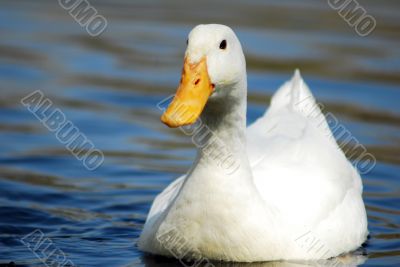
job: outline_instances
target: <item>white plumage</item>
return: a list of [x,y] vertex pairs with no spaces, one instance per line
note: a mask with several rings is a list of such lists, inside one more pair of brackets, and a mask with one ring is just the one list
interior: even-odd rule
[[[250,262],[258,261],[327,259],[357,249],[366,239],[368,233],[366,213],[362,197],[362,184],[360,176],[339,148],[314,98],[298,72],[273,95],[268,111],[260,118],[246,129],[246,77],[245,64],[240,44],[232,30],[224,25],[199,25],[189,34],[189,45],[186,56],[196,53],[195,57],[207,56],[208,72],[217,89],[210,98],[201,117],[203,123],[209,127],[213,134],[222,140],[240,166],[234,172],[228,173],[217,164],[215,159],[201,149],[190,171],[173,182],[154,200],[139,241],[139,248],[147,252],[168,256],[190,258],[202,257],[211,260]],[[218,45],[223,38],[228,44],[226,54],[219,54]],[[185,255],[176,255],[183,241],[186,249]],[[235,66],[225,70],[226,66]]]

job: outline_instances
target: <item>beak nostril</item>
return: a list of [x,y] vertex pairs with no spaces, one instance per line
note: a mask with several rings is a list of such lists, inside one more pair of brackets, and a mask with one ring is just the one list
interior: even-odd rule
[[197,85],[200,81],[200,79],[197,79],[194,84]]

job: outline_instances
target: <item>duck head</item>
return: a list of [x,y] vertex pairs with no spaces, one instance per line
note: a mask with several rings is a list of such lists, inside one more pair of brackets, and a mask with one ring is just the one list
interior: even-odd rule
[[198,25],[191,31],[188,37],[181,80],[174,98],[161,118],[162,122],[171,127],[177,127],[192,124],[195,122],[203,111],[208,101],[212,101],[218,99],[230,99],[243,98],[243,94],[240,94],[237,89],[246,90],[245,86],[234,86],[241,82],[245,82],[246,76],[246,67],[243,52],[239,41],[232,29],[224,25],[212,24],[206,25]]

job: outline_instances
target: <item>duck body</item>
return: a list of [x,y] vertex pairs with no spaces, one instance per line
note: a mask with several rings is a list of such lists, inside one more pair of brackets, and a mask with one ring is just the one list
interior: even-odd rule
[[[216,82],[216,93],[211,96],[201,113],[201,121],[211,133],[204,141],[206,145],[199,147],[195,162],[187,174],[177,179],[155,198],[139,240],[139,249],[149,253],[192,260],[202,258],[213,260],[244,262],[283,260],[308,260],[327,259],[357,249],[366,239],[368,233],[366,213],[362,197],[362,182],[357,170],[352,166],[338,146],[321,111],[310,91],[297,70],[291,81],[286,82],[273,96],[268,110],[262,117],[246,128],[246,100],[247,86],[245,68],[225,75],[222,83],[212,69],[216,67],[211,64],[208,69],[210,80]],[[190,42],[201,36],[213,40],[225,39],[239,58],[238,66],[243,63],[241,47],[235,47],[236,37],[228,27],[220,25],[202,25],[195,28],[190,35]],[[228,171],[219,164],[218,158],[211,151],[228,151],[230,158],[234,159],[233,169]],[[240,76],[230,83],[226,83],[227,77]],[[188,47],[188,51],[195,50],[196,46]],[[208,54],[207,63],[214,58]]]

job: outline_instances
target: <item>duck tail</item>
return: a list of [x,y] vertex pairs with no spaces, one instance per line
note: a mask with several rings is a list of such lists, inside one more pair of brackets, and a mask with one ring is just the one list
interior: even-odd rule
[[273,96],[271,100],[270,110],[278,110],[283,108],[295,111],[307,117],[316,117],[321,115],[321,108],[322,104],[317,103],[314,97],[309,88],[301,76],[299,69],[296,69],[292,78],[288,81],[283,84]]

